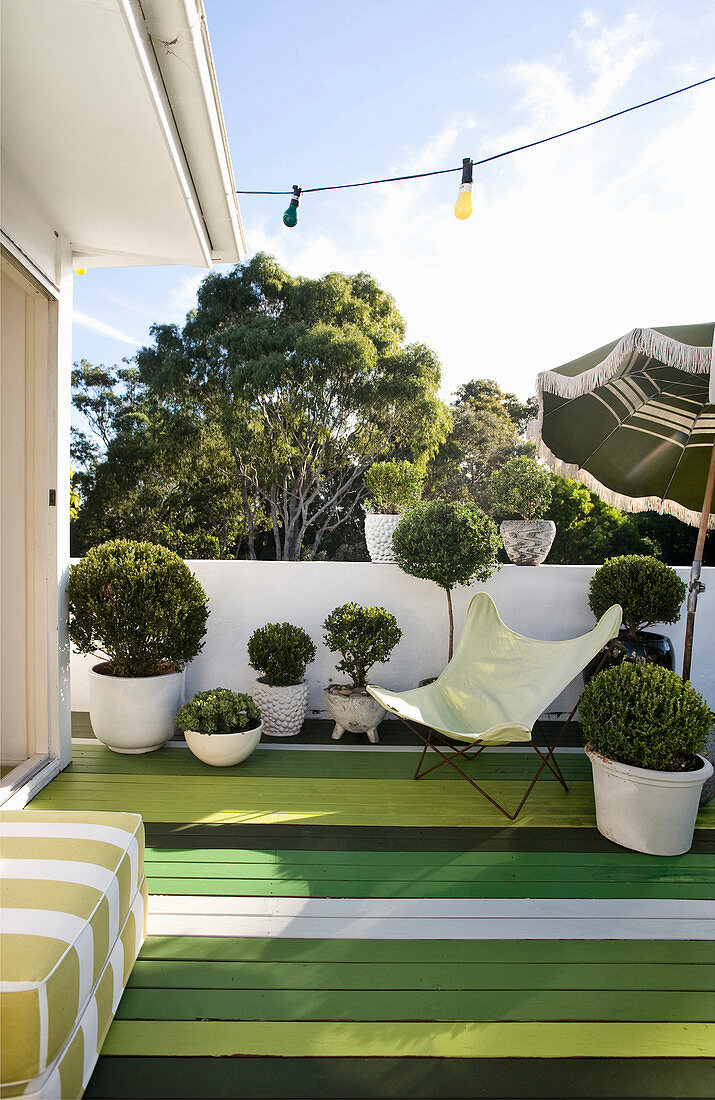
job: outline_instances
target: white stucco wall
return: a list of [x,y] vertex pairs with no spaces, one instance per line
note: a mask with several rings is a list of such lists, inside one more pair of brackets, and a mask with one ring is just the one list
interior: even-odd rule
[[[447,608],[444,592],[434,584],[409,577],[392,565],[329,562],[297,563],[233,561],[194,561],[188,562],[210,597],[210,613],[205,648],[186,670],[187,694],[219,686],[250,692],[255,675],[248,665],[246,647],[251,631],[267,622],[288,621],[305,628],[317,644],[318,656],[306,673],[310,686],[309,715],[326,716],[321,688],[336,676],[332,656],[322,644],[322,621],[333,608],[347,601],[383,606],[395,614],[404,634],[388,665],[374,667],[372,680],[393,689],[415,686],[421,678],[439,673],[447,659]],[[486,583],[454,592],[455,638],[459,639],[469,601],[474,592],[484,588],[491,594],[506,625],[523,634],[552,640],[572,637],[590,630],[595,623],[587,602],[588,585],[595,566],[542,566],[537,568],[506,566]],[[715,568],[702,571],[708,590],[700,599],[697,618],[692,679],[711,707],[715,707]],[[94,659],[73,654],[71,666],[72,709],[88,710],[88,670]],[[549,717],[568,713],[580,692],[580,678],[548,710]],[[682,660],[684,615],[678,624],[661,629],[673,639],[679,664]],[[690,570],[681,567],[677,573],[686,581]]]

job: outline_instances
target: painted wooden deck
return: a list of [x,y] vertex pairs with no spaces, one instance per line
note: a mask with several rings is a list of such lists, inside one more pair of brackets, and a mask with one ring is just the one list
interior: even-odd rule
[[[32,806],[62,809],[119,809],[140,812],[145,819],[150,900],[149,933],[85,1096],[94,1098],[215,1097],[486,1097],[711,1097],[715,971],[712,945],[715,806],[702,810],[692,852],[674,859],[651,858],[611,846],[595,829],[589,764],[579,750],[558,755],[571,789],[567,795],[552,778],[543,779],[515,825],[510,825],[464,783],[442,771],[419,783],[410,779],[417,759],[404,743],[371,747],[329,744],[270,744],[237,768],[214,770],[195,760],[183,745],[140,757],[117,756],[91,740],[80,716],[73,765],[38,796]],[[513,803],[534,766],[531,752],[496,751],[473,765],[497,796]]]

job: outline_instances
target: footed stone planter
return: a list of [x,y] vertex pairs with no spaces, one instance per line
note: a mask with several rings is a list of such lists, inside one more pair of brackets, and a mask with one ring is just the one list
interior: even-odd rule
[[332,739],[337,740],[341,739],[346,730],[356,733],[366,733],[369,741],[376,744],[379,740],[377,727],[386,714],[383,707],[363,689],[352,690],[349,694],[343,694],[338,690],[328,688],[324,690],[327,707],[335,723]]
[[261,713],[264,734],[275,737],[293,737],[300,733],[305,717],[308,702],[309,688],[306,681],[296,685],[282,686],[272,686],[266,683],[265,678],[261,677],[256,679],[253,694],[253,698]]
[[500,532],[507,555],[514,565],[533,566],[542,564],[548,555],[555,537],[556,527],[555,522],[548,520],[505,520],[500,525]]
[[365,518],[365,534],[367,546],[372,562],[381,563],[395,563],[392,539],[394,531],[402,518],[402,515],[366,513]]

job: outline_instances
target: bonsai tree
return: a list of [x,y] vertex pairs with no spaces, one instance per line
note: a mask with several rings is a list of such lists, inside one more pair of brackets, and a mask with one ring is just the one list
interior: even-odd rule
[[621,604],[623,612],[623,624],[629,638],[634,639],[642,631],[657,622],[673,624],[679,620],[687,589],[673,568],[653,557],[636,555],[625,555],[606,560],[595,572],[589,585],[589,606],[598,620],[613,603]]
[[405,512],[419,503],[426,474],[425,466],[406,461],[386,461],[375,463],[367,470],[364,478],[367,496],[364,502],[365,510],[370,513],[394,515]]
[[373,664],[387,661],[392,651],[402,637],[402,632],[397,623],[396,617],[382,607],[365,607],[351,601],[334,609],[323,622],[325,646],[332,652],[340,653],[342,659],[336,663],[336,670],[347,673],[354,688],[364,688],[367,682],[367,676]]
[[476,580],[485,581],[500,567],[497,558],[501,543],[496,525],[483,511],[474,505],[458,502],[445,502],[434,500],[419,505],[400,521],[393,536],[393,545],[397,564],[408,574],[435,582],[446,591],[449,620],[449,645],[448,660],[452,659],[454,626],[451,592],[456,584],[467,585]]
[[256,726],[260,721],[260,712],[251,696],[234,692],[228,689],[219,687],[211,690],[197,693],[176,712],[175,721],[180,729],[206,734],[232,733]]
[[551,501],[553,481],[551,473],[536,460],[525,456],[518,456],[510,459],[492,473],[489,484],[493,512],[505,519],[539,520],[544,518]]
[[167,548],[149,543],[117,539],[92,548],[82,560],[71,566],[68,586],[70,639],[80,653],[98,654],[108,659],[110,674],[123,677],[147,677],[166,671],[179,671],[202,650],[208,615],[208,599],[200,583],[178,555]]
[[306,666],[315,659],[316,653],[315,645],[306,631],[287,622],[281,623],[270,623],[254,631],[248,642],[249,664],[257,671],[262,673],[269,686],[290,686],[300,684],[305,678]]
[[587,684],[579,706],[583,735],[594,751],[612,760],[642,768],[660,771],[676,771],[686,769],[692,764],[693,756],[704,748],[713,717],[701,697],[689,683],[670,670],[646,663],[625,663],[605,670]]

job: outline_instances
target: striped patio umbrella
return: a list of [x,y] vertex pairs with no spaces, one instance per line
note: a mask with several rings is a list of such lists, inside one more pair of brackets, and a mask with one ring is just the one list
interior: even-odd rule
[[715,473],[715,373],[713,369],[713,323],[655,329],[634,329],[618,340],[554,370],[543,372],[537,378],[539,411],[534,430],[539,453],[558,474],[579,481],[607,502],[626,511],[652,510],[672,515],[699,528],[689,591],[683,676],[689,675],[695,609],[702,586],[699,579],[707,527],[715,529],[715,515],[711,511]]

